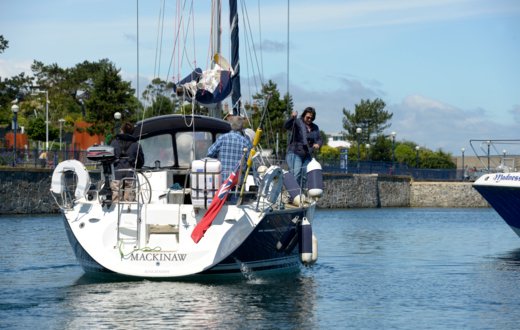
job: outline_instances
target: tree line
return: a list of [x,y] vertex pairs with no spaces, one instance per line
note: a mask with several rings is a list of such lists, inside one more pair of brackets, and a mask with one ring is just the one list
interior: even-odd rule
[[[156,78],[152,80],[142,93],[140,101],[136,96],[130,82],[123,80],[117,66],[106,58],[95,62],[84,61],[70,68],[62,68],[55,63],[48,65],[35,60],[31,66],[32,75],[21,73],[13,77],[4,78],[0,77],[0,126],[9,127],[12,117],[11,107],[15,99],[19,107],[18,120],[20,126],[24,126],[31,140],[42,141],[46,140],[45,123],[45,114],[47,95],[49,102],[49,140],[56,140],[59,135],[59,119],[64,119],[63,131],[73,132],[75,122],[82,120],[92,124],[86,130],[91,134],[111,135],[114,129],[114,113],[121,112],[123,120],[133,122],[150,117],[167,114],[208,114],[209,110],[196,104],[193,110],[191,103],[183,102],[174,92],[173,83]],[[345,138],[352,143],[348,151],[350,160],[395,161],[415,167],[417,159],[416,144],[410,141],[394,141],[391,136],[384,134],[390,127],[393,114],[385,110],[386,105],[381,99],[369,100],[362,100],[351,110],[343,109],[343,125]],[[244,109],[249,113],[250,127],[257,128],[265,108],[269,109],[264,122],[264,130],[270,134],[263,134],[262,145],[283,154],[287,144],[288,132],[283,128],[283,124],[294,108],[292,96],[287,94],[282,96],[273,81],[268,81],[257,94],[253,95],[253,101],[244,103]],[[419,167],[430,168],[455,168],[451,155],[440,150],[433,151],[421,146]],[[319,157],[329,160],[340,159],[340,150],[325,145],[320,152]],[[8,48],[8,42],[0,34],[0,55]],[[325,133],[321,131],[322,138],[327,141]]]

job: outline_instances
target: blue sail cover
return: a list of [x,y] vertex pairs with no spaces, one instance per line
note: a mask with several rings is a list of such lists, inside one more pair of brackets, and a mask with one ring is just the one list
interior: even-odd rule
[[230,95],[232,89],[231,78],[231,71],[222,70],[220,73],[220,77],[219,82],[213,91],[205,89],[198,89],[195,97],[196,101],[202,104],[207,105],[215,104],[220,102]]
[[233,115],[240,115],[240,100],[241,96],[240,75],[239,48],[239,33],[237,5],[237,0],[230,0],[229,3],[230,10],[230,14],[229,21],[230,19],[231,39],[231,67],[234,74],[232,78],[232,97]]
[[194,71],[174,85],[174,90],[177,94],[180,87],[184,93],[187,100],[192,101],[194,97],[196,102],[205,105],[212,105],[223,101],[230,94],[232,89],[231,78],[231,71],[227,70],[223,70],[219,68],[202,72],[201,68],[196,68]]

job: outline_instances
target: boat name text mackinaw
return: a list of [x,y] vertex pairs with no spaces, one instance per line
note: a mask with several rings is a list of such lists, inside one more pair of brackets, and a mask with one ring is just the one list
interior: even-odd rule
[[516,175],[506,174],[496,174],[494,177],[494,181],[498,182],[502,180],[511,181],[520,181],[520,176]]
[[130,261],[185,261],[187,254],[167,253],[132,253],[130,256]]

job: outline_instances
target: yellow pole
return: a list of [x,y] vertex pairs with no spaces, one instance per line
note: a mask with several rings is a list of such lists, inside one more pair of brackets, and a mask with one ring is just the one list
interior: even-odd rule
[[251,168],[253,164],[253,157],[255,156],[256,152],[256,148],[259,143],[262,133],[263,132],[261,127],[258,127],[255,133],[255,136],[253,141],[253,145],[250,151],[250,153],[247,162],[247,166],[243,181],[241,188],[240,195],[239,203],[237,204],[240,204],[244,193],[247,177]]

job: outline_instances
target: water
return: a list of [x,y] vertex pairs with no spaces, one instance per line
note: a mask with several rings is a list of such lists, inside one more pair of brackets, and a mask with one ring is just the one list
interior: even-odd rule
[[1,216],[0,221],[3,233],[0,245],[0,328],[23,329],[126,329],[149,328],[272,329],[327,329],[332,328],[395,329],[517,329],[520,319],[520,240],[492,209],[368,209],[364,210],[318,210],[313,227],[319,241],[319,261],[313,268],[303,269],[300,274],[276,278],[261,278],[252,273],[244,280],[191,282],[157,281],[118,281],[98,280],[85,276],[75,260],[67,241],[60,216]]

